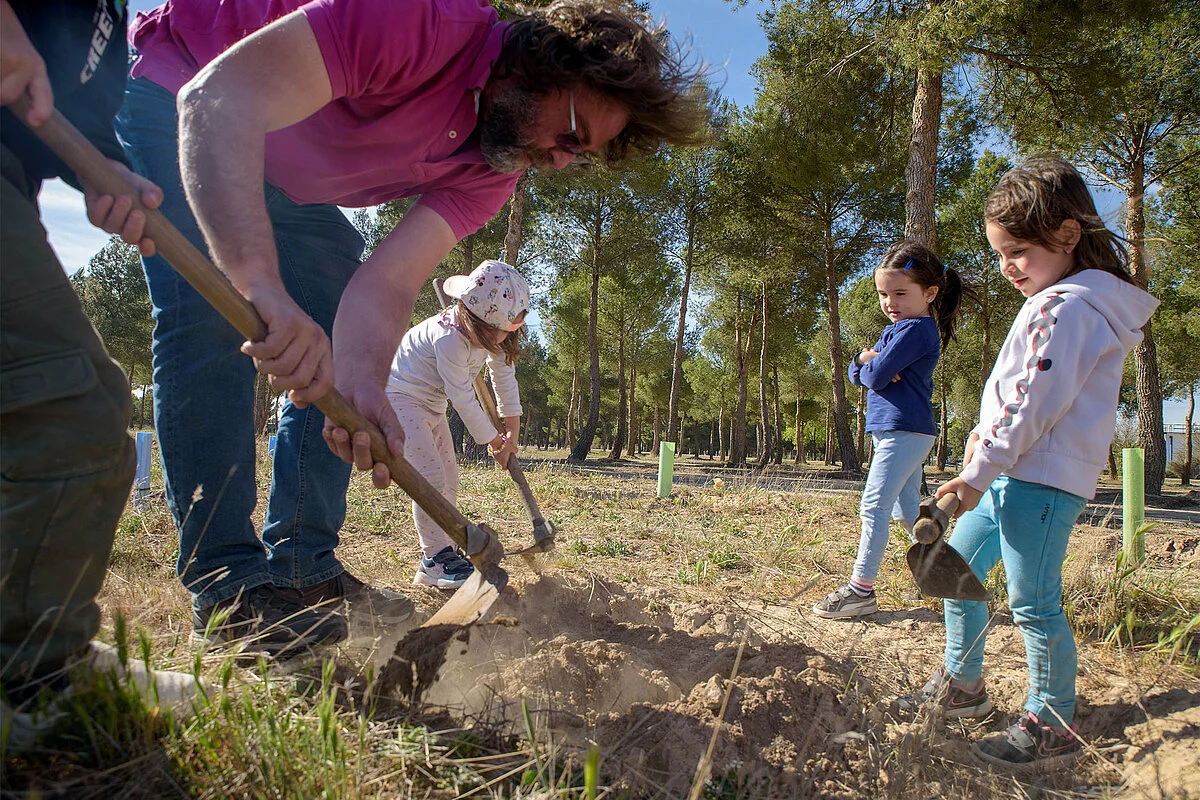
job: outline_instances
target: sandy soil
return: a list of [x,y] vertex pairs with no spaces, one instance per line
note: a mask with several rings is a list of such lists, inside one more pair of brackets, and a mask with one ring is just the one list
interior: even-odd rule
[[[1164,666],[1165,658],[1111,643],[1083,641],[1080,645],[1077,720],[1088,750],[1076,767],[1052,775],[1016,778],[990,773],[972,758],[970,743],[1011,725],[1024,703],[1028,683],[1023,643],[1002,602],[994,603],[985,674],[996,711],[989,719],[971,724],[936,719],[930,711],[905,719],[893,709],[894,698],[920,687],[940,662],[944,636],[939,603],[913,599],[901,545],[885,565],[890,585],[880,612],[864,621],[825,621],[811,614],[811,605],[845,578],[857,538],[856,497],[756,488],[680,489],[672,500],[656,500],[647,480],[618,483],[589,476],[538,471],[532,478],[544,509],[562,528],[557,552],[539,558],[536,572],[518,558],[506,559],[511,584],[481,623],[462,630],[421,630],[421,645],[396,645],[445,603],[450,594],[408,585],[418,552],[407,503],[354,502],[338,555],[355,573],[377,584],[400,588],[415,602],[411,621],[387,632],[352,622],[353,641],[337,652],[348,695],[359,701],[369,677],[375,677],[381,717],[394,708],[528,736],[521,703],[528,708],[534,736],[547,756],[578,763],[588,746],[598,746],[604,783],[629,790],[631,797],[686,797],[698,774],[710,780],[705,797],[1039,797],[1200,798],[1200,685],[1195,668]],[[174,646],[187,640],[187,598],[172,573],[174,536],[164,521],[121,540],[103,600]],[[1082,526],[1073,537],[1066,582],[1082,589],[1073,602],[1105,602],[1113,593],[1080,577],[1094,564],[1110,575],[1120,543],[1119,529]],[[527,531],[527,521],[503,477],[467,473],[459,499],[465,514],[489,520],[500,531]],[[1200,585],[1200,528],[1158,526],[1147,535],[1147,551],[1158,574]],[[729,553],[753,555],[750,563],[724,569],[717,563]],[[718,573],[691,582],[702,561]]]
[[[734,592],[697,598],[681,590],[620,585],[601,576],[547,570],[540,575],[519,572],[484,623],[449,641],[443,662],[422,696],[425,709],[447,709],[454,716],[523,731],[521,700],[527,702],[539,740],[565,754],[598,744],[605,774],[641,795],[685,797],[700,764],[711,778],[754,791],[753,796],[903,797],[905,784],[941,774],[955,784],[978,782],[981,792],[1008,779],[988,776],[972,760],[968,742],[1009,725],[1024,701],[1027,688],[1023,642],[1004,612],[998,613],[987,644],[989,689],[998,712],[982,724],[948,726],[923,714],[914,720],[897,718],[891,700],[919,686],[940,662],[941,618],[929,609],[881,612],[867,621],[825,621],[806,611],[815,594],[785,605],[760,603]],[[1086,646],[1081,649],[1078,722],[1090,752],[1079,774],[1036,779],[1033,785],[1062,789],[1106,785],[1131,797],[1200,797],[1200,684],[1175,670],[1142,675],[1107,652]],[[395,633],[372,644],[376,668],[394,670],[408,660],[393,658]],[[410,697],[414,681],[406,678],[396,696]],[[413,621],[427,617],[436,600]]]

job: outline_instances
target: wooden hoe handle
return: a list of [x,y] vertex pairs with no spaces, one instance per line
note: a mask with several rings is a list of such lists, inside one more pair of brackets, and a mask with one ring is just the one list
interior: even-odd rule
[[919,544],[930,544],[943,537],[959,505],[957,494],[949,493],[939,498],[929,497],[921,502],[918,517],[913,526],[913,537]]
[[[112,164],[56,109],[47,121],[31,130],[76,173],[80,179],[103,194],[131,196],[135,207],[146,215],[145,235],[153,240],[159,253],[249,341],[262,341],[267,333],[267,327],[251,303],[239,294],[223,273],[203,254],[158,210],[147,208],[141,203],[139,194]],[[387,466],[395,483],[404,491],[465,551],[475,550],[471,560],[486,571],[497,567],[502,548],[495,533],[483,526],[470,526],[487,534],[490,542],[468,542],[468,519],[403,458],[392,455],[380,430],[362,415],[334,388],[314,403],[334,424],[353,433],[364,430],[370,435],[372,457]],[[30,102],[23,97],[11,105],[13,112],[24,121]]]

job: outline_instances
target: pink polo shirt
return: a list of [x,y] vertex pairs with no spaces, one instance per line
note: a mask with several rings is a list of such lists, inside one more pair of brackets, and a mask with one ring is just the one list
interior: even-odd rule
[[333,101],[305,120],[266,136],[265,179],[297,203],[332,203],[349,207],[370,206],[401,197],[420,195],[419,203],[441,215],[459,239],[479,229],[496,215],[511,194],[520,173],[500,174],[486,164],[472,135],[476,122],[475,91],[482,89],[499,54],[506,25],[484,0],[227,0],[170,0],[161,7],[138,15],[130,29],[129,42],[140,55],[130,72],[176,92],[202,67],[237,41],[299,7],[307,17],[322,53],[333,90]]

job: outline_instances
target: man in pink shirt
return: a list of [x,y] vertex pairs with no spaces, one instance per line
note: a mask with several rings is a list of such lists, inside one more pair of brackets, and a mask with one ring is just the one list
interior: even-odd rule
[[[168,497],[180,534],[179,576],[193,594],[193,633],[211,641],[255,636],[269,653],[345,638],[347,624],[335,606],[343,600],[387,622],[411,613],[402,595],[369,587],[344,571],[335,554],[351,464],[372,470],[375,486],[387,486],[387,467],[372,462],[365,433],[351,439],[308,404],[335,386],[383,431],[394,454],[403,453],[403,434],[383,391],[389,367],[421,286],[458,240],[481,227],[500,210],[525,167],[562,168],[595,155],[611,163],[666,142],[692,143],[704,116],[692,88],[697,79],[664,42],[623,13],[598,0],[567,0],[507,24],[482,0],[214,0],[168,4],[138,18],[131,30],[132,78],[116,128],[136,169],[164,188],[163,212],[215,261],[266,320],[269,335],[262,342],[244,342],[161,258],[144,260],[155,316],[155,409]],[[291,399],[281,419],[271,492],[261,542],[249,517],[255,504],[252,390],[255,366]],[[335,206],[367,206],[406,195],[420,198],[361,266],[362,239]]]

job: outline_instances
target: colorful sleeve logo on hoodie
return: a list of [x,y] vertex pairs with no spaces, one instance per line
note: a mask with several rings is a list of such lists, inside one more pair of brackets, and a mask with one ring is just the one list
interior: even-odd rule
[[[1051,360],[1041,357],[1052,336],[1053,327],[1058,321],[1053,311],[1065,301],[1058,292],[1048,296],[1027,328],[1030,342],[1029,356],[1025,363],[1025,373],[1014,385],[1015,401],[1004,403],[1000,391],[999,380],[996,385],[997,398],[1002,404],[1003,413],[990,429],[991,435],[996,436],[999,430],[1013,425],[1015,418],[1025,404],[1028,394],[1030,379],[1035,372],[1049,370],[1052,365]],[[983,439],[984,447],[991,447],[992,443],[990,439]]]

